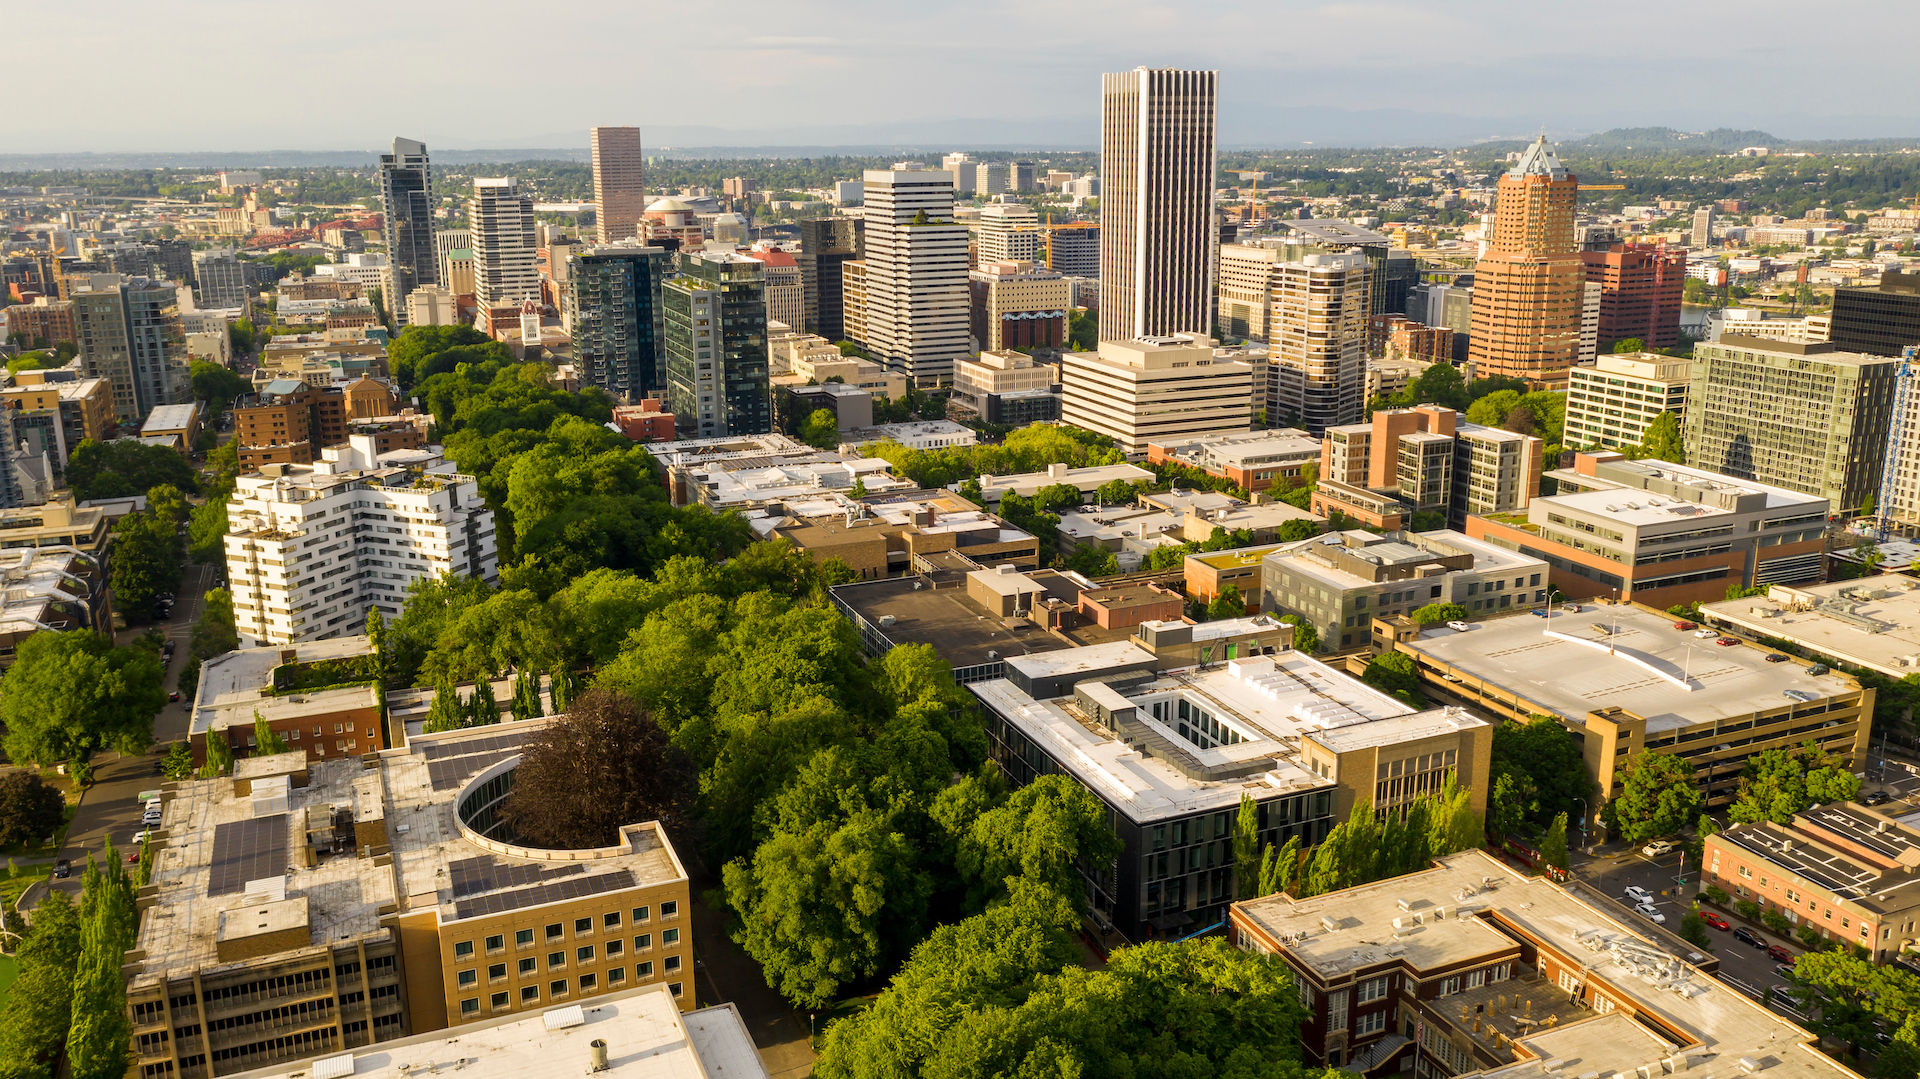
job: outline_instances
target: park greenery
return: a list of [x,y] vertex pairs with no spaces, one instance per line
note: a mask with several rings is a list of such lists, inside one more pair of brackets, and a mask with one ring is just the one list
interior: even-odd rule
[[1507,720],[1494,728],[1489,774],[1492,780],[1488,798],[1488,834],[1497,839],[1520,833],[1539,835],[1559,819],[1578,820],[1589,810],[1596,785],[1588,771],[1580,747],[1562,724],[1552,716],[1534,715],[1525,723]]
[[19,644],[15,662],[0,679],[0,722],[5,722],[4,750],[12,762],[48,766],[109,748],[125,754],[141,754],[152,741],[152,717],[166,703],[157,644],[146,636],[127,646],[116,646],[108,638],[92,633],[34,633]]
[[53,1079],[56,1064],[65,1061],[60,1073],[75,1079],[120,1079],[128,1069],[131,1047],[131,1025],[125,997],[124,953],[134,946],[138,924],[134,893],[138,886],[109,839],[98,863],[89,853],[77,905],[65,892],[54,890],[35,908],[31,926],[18,952],[19,974],[0,1008],[0,1073],[14,1079]]
[[41,842],[57,831],[64,820],[66,802],[63,794],[36,772],[19,768],[0,775],[0,848]]
[[76,502],[144,495],[154,486],[169,485],[189,494],[199,490],[193,467],[178,451],[162,446],[148,445],[135,440],[118,440],[104,443],[86,438],[75,448],[67,465],[66,479]]
[[1741,771],[1736,799],[1729,810],[1729,818],[1734,825],[1767,821],[1783,825],[1790,823],[1794,815],[1816,805],[1853,800],[1859,793],[1862,781],[1848,769],[1844,758],[1825,752],[1817,743],[1810,740],[1792,749],[1771,749],[1748,757]]

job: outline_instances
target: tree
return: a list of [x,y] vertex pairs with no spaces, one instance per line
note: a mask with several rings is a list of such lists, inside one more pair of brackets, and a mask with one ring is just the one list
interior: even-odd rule
[[47,1079],[71,1024],[74,976],[80,960],[82,928],[78,910],[65,892],[54,890],[34,910],[33,928],[18,952],[19,974],[0,1008],[0,1073],[19,1079]]
[[1245,615],[1246,608],[1237,587],[1228,586],[1221,589],[1208,606],[1208,620],[1214,620],[1236,618]]
[[66,471],[66,481],[73,490],[76,501],[143,495],[156,485],[169,484],[183,491],[199,490],[193,467],[182,454],[163,446],[147,445],[135,440],[117,440],[106,444],[86,438],[73,452]]
[[1676,416],[1670,412],[1664,411],[1646,426],[1640,446],[1640,456],[1672,463],[1686,463],[1681,430]]
[[1647,350],[1644,341],[1638,338],[1626,338],[1615,342],[1612,347],[1612,353],[1619,354],[1639,353]]
[[256,337],[255,328],[251,320],[243,317],[229,325],[230,341],[236,353],[244,354],[252,351]]
[[802,442],[819,449],[830,450],[839,445],[839,426],[835,414],[831,409],[822,407],[812,411],[801,426],[799,437]]
[[1546,863],[1564,871],[1570,868],[1567,838],[1567,815],[1562,813],[1557,815],[1540,844],[1540,849],[1543,859]]
[[1111,576],[1119,572],[1117,556],[1097,542],[1083,540],[1065,559],[1067,568],[1089,577]]
[[65,797],[34,771],[17,770],[0,775],[0,845],[8,846],[38,843],[56,832],[64,819]]
[[681,829],[697,789],[697,773],[686,753],[674,745],[656,721],[632,699],[613,691],[593,689],[573,702],[568,714],[526,737],[512,792],[501,806],[500,818],[526,844],[553,849],[597,848],[616,844],[623,825],[658,820],[674,831]]
[[1128,505],[1136,498],[1133,485],[1122,479],[1115,479],[1099,487],[1095,493],[1095,501],[1101,505]]
[[1318,651],[1320,642],[1316,628],[1301,616],[1296,614],[1281,615],[1280,622],[1294,627],[1293,632],[1292,647],[1308,654]]
[[221,365],[205,361],[195,361],[190,364],[192,392],[196,398],[207,403],[209,418],[219,418],[233,400],[250,392],[252,387],[248,380]]
[[540,695],[538,673],[533,671],[517,671],[514,680],[514,697],[511,706],[511,714],[516,721],[541,717],[543,713]]
[[211,730],[206,733],[205,744],[205,763],[201,771],[202,778],[215,778],[231,774],[234,766],[234,759],[230,745],[224,733],[217,730]]
[[1428,603],[1414,610],[1409,615],[1410,619],[1422,626],[1467,619],[1469,611],[1460,604],[1448,602]]
[[500,713],[497,699],[493,691],[490,672],[485,672],[475,681],[473,691],[468,697],[466,726],[478,726],[498,724],[500,720]]
[[261,712],[256,708],[253,713],[254,723],[254,756],[266,756],[289,752],[291,747],[285,738],[271,729]]
[[[122,969],[124,953],[131,941],[123,909],[113,896],[102,896],[94,905],[91,918],[83,926],[81,954],[73,985],[72,1024],[68,1033],[66,1052],[71,1079],[120,1079],[127,1070],[131,1034]],[[103,876],[101,888],[116,888],[120,867],[116,856],[109,863],[114,873]]]
[[1748,758],[1741,771],[1736,798],[1729,810],[1729,819],[1736,825],[1768,820],[1784,825],[1791,823],[1794,815],[1816,805],[1853,800],[1859,793],[1860,781],[1838,757],[1826,754],[1817,743],[1810,740],[1791,750],[1772,749]]
[[[1497,793],[1501,775],[1511,776],[1507,794],[1521,809],[1521,818],[1544,827],[1560,814],[1567,814],[1571,822],[1576,812],[1591,806],[1583,806],[1582,800],[1591,798],[1596,785],[1588,771],[1581,748],[1556,718],[1536,715],[1527,722],[1506,721],[1494,728],[1490,767]],[[1517,826],[1517,821],[1502,828],[1503,834]]]
[[162,774],[168,779],[177,781],[192,777],[194,769],[191,749],[186,741],[177,741],[172,743],[162,762]]
[[556,666],[549,676],[549,698],[555,714],[565,714],[578,694],[577,679],[572,670],[564,666]]
[[1523,772],[1504,770],[1495,772],[1494,783],[1488,799],[1488,832],[1493,839],[1499,840],[1518,831],[1533,810],[1537,792],[1530,777]]
[[1236,889],[1239,899],[1252,898],[1258,884],[1260,865],[1260,847],[1258,841],[1258,826],[1259,816],[1257,804],[1247,795],[1243,794],[1238,809],[1233,843]]
[[141,754],[152,741],[152,718],[165,704],[160,661],[152,649],[141,645],[118,648],[96,633],[77,631],[36,633],[19,644],[16,661],[0,680],[0,721],[6,725],[4,748],[14,763],[29,761],[47,766],[97,749],[110,748],[125,754]]
[[1644,750],[1630,756],[1621,771],[1622,794],[1606,805],[1607,824],[1631,844],[1673,834],[1698,818],[1705,799],[1694,784],[1692,763],[1675,755],[1658,751]]
[[1419,689],[1417,666],[1407,654],[1395,651],[1373,657],[1363,672],[1362,681],[1417,708],[1425,708],[1425,700]]
[[1310,539],[1319,534],[1319,529],[1314,522],[1302,519],[1292,519],[1283,523],[1276,532],[1276,541],[1284,543]]
[[1017,881],[1043,886],[1083,909],[1085,893],[1078,873],[1082,863],[1097,870],[1110,864],[1120,852],[1120,842],[1108,825],[1105,804],[1068,776],[1047,774],[1012,792],[1001,803],[975,817],[957,838],[956,867],[968,889],[967,910],[980,911],[1005,900]]
[[468,725],[468,713],[453,682],[443,680],[437,684],[434,697],[423,725],[423,733],[436,733],[464,728]]
[[165,523],[155,520],[152,515],[135,512],[121,519],[115,530],[116,536],[112,557],[111,582],[115,597],[131,620],[148,621],[158,616],[160,596],[178,591],[182,574],[178,551],[177,533]]
[[1711,940],[1696,902],[1690,904],[1682,916],[1678,931],[1680,937],[1703,951],[1711,952]]

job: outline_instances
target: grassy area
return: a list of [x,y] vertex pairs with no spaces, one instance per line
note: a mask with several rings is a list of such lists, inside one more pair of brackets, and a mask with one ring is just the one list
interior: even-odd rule
[[48,879],[52,871],[52,865],[48,864],[36,866],[21,866],[17,874],[0,878],[0,904],[10,910],[26,889],[36,882]]
[[4,1004],[8,992],[19,972],[18,962],[12,956],[0,955],[0,1004]]

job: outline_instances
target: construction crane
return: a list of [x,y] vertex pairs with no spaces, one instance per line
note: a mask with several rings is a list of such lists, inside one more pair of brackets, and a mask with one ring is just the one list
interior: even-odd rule
[[1883,474],[1875,505],[1874,532],[1876,542],[1885,542],[1893,526],[1891,506],[1897,481],[1899,453],[1907,425],[1914,420],[1909,415],[1909,390],[1918,348],[1914,346],[1905,346],[1896,373],[1893,408],[1882,458]]
[[1615,184],[1608,185],[1586,184],[1578,184],[1578,190],[1582,192],[1589,191],[1618,191],[1625,190],[1625,185]]

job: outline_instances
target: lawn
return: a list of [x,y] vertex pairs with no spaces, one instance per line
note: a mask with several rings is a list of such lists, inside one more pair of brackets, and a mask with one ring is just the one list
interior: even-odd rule
[[51,863],[34,866],[20,866],[17,875],[0,876],[0,905],[7,909],[11,909],[26,889],[36,882],[49,879],[52,869]]
[[5,955],[0,955],[0,1004],[4,1004],[6,996],[11,985],[18,975],[19,970],[17,961],[11,956]]

